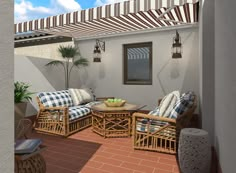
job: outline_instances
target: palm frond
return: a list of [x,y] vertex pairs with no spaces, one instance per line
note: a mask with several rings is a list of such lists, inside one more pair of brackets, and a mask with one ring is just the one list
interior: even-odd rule
[[80,66],[84,66],[84,67],[89,65],[89,61],[85,58],[80,58],[76,60],[72,63],[76,66],[79,67]]
[[67,58],[71,59],[69,58],[73,58],[78,54],[79,54],[78,50],[77,48],[70,45],[66,46],[64,46],[60,45],[58,49],[59,52],[63,58]]
[[56,65],[54,66],[60,65],[64,66],[64,63],[62,61],[56,60],[54,60],[46,64],[46,66],[51,66]]

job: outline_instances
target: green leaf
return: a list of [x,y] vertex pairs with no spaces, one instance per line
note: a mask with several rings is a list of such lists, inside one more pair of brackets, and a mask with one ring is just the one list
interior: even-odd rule
[[32,100],[32,94],[35,94],[33,93],[28,91],[28,89],[30,86],[29,84],[22,82],[18,82],[18,81],[14,83],[14,99],[15,103],[18,103],[26,101]]
[[81,66],[88,66],[89,65],[89,61],[85,58],[81,58],[79,59],[74,61],[73,64],[78,67]]
[[77,48],[70,45],[66,46],[61,46],[63,45],[59,46],[58,50],[62,57],[65,58],[73,59],[75,56],[79,54],[78,50]]
[[60,65],[64,66],[64,63],[62,61],[56,60],[54,60],[46,64],[46,66],[51,66],[56,65],[54,66]]

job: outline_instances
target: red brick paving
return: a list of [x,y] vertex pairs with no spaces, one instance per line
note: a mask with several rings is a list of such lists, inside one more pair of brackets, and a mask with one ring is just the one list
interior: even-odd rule
[[104,138],[92,132],[91,128],[89,128],[72,135],[67,138],[42,134],[32,134],[32,137],[36,138],[40,138],[43,140],[43,144],[47,146],[46,150],[42,152],[47,164],[47,173],[179,173],[179,171],[175,155],[163,154],[163,153],[135,150],[132,147],[132,138]]

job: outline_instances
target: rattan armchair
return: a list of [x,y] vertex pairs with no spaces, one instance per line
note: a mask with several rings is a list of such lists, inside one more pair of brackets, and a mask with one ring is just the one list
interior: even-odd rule
[[[187,111],[181,115],[179,115],[177,119],[173,119],[141,113],[134,113],[133,116],[133,148],[136,149],[155,151],[167,153],[172,154],[176,154],[178,147],[178,143],[179,135],[181,130],[189,125],[191,119],[194,112],[196,108],[197,103],[196,100],[196,96],[192,107]],[[138,130],[140,125],[141,127],[146,130]],[[142,123],[144,119],[148,122],[145,124]]]
[[39,107],[39,109],[36,120],[34,124],[34,129],[39,132],[45,133],[49,133],[57,135],[65,136],[65,137],[70,135],[78,131],[88,127],[91,126],[92,120],[92,118],[91,113],[87,115],[72,121],[69,120],[69,118],[68,107],[45,107],[40,101],[38,97],[36,97]]

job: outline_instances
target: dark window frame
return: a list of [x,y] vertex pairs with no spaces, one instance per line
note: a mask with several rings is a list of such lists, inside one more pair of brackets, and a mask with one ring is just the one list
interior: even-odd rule
[[[135,43],[127,44],[123,44],[123,83],[127,85],[152,85],[152,42],[144,42],[140,43]],[[141,48],[143,47],[149,47],[150,50],[149,55],[149,79],[147,80],[129,80],[128,77],[128,64],[127,49],[130,48]]]

